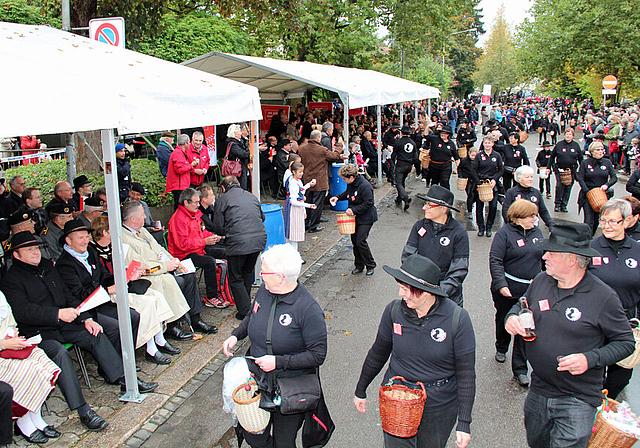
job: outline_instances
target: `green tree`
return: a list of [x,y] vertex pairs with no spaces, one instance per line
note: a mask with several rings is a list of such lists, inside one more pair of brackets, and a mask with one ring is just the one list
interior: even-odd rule
[[[405,67],[404,78],[410,80],[438,88],[442,93],[446,92],[449,87],[453,82],[453,70],[447,66],[443,72],[440,62],[429,56],[424,56],[415,61],[411,64]],[[400,64],[393,62],[389,62],[376,66],[376,70],[398,77],[401,75],[401,68]]]
[[0,3],[0,21],[15,23],[38,25],[47,24],[59,28],[61,25],[61,20],[54,17],[49,17],[44,13],[40,7],[31,5],[24,0],[2,0]]
[[504,6],[498,9],[498,14],[495,19],[488,39],[484,49],[484,53],[478,60],[478,70],[475,75],[476,85],[488,84],[492,85],[492,91],[496,94],[503,92],[509,93],[512,88],[517,86],[521,82],[522,78],[520,74],[512,38],[509,26],[504,17]]

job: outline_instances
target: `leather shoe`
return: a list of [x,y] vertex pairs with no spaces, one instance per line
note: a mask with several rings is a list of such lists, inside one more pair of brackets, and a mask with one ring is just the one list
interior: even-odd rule
[[500,363],[504,363],[506,360],[506,353],[496,352],[495,356],[495,360]]
[[485,236],[489,238],[492,236],[492,231],[491,229],[487,229],[485,233]]
[[319,232],[325,229],[322,226],[318,226],[314,228],[311,228],[307,231],[310,233],[314,233]]
[[166,330],[164,334],[165,336],[178,341],[190,340],[194,337],[191,333],[187,333],[177,326],[175,326]]
[[514,376],[520,386],[524,387],[528,387],[529,385],[529,380],[527,375],[523,374],[519,374]]
[[26,439],[30,443],[39,444],[48,442],[49,439],[43,433],[43,432],[37,429],[28,436],[23,433],[16,423],[15,430],[16,435],[20,435]]
[[[143,381],[139,378],[137,378],[138,389],[140,393],[149,393],[154,391],[158,387],[158,383],[154,382],[147,382]],[[126,387],[125,380],[124,376],[118,381],[121,386],[121,391],[124,392],[126,391]]]
[[214,334],[218,332],[218,328],[216,326],[207,324],[207,323],[202,320],[197,321],[192,323],[192,325],[194,329],[203,333],[210,334]]
[[49,425],[43,429],[41,430],[44,435],[49,438],[57,438],[61,436],[61,433],[54,428],[53,426]]
[[145,360],[148,362],[160,365],[167,365],[171,363],[171,359],[167,356],[159,351],[157,351],[155,355],[151,355],[147,352],[145,352]]
[[411,199],[412,198],[408,197],[404,200],[405,204],[402,210],[407,211],[410,207]]
[[367,276],[370,276],[374,274],[374,268],[367,268],[366,273]]
[[351,271],[351,274],[355,275],[363,272],[365,270],[362,268],[356,268]]
[[79,418],[81,422],[88,430],[93,431],[98,431],[102,430],[108,426],[108,422],[95,412],[91,408],[85,416],[80,416]]
[[477,235],[477,236],[482,237],[480,236],[484,236],[484,230],[480,230],[482,229],[478,230]]
[[165,354],[172,355],[176,355],[181,353],[181,351],[179,348],[172,346],[168,341],[164,346],[158,345],[156,344],[159,351]]

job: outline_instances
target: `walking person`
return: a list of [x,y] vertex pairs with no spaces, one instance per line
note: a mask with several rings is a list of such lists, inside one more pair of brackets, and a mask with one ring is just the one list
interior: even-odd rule
[[444,448],[457,419],[456,444],[458,448],[465,448],[470,440],[471,413],[475,397],[475,335],[468,313],[449,299],[438,284],[439,270],[436,264],[428,258],[415,254],[408,257],[398,269],[383,267],[398,283],[400,300],[394,300],[387,305],[382,315],[375,341],[365,359],[355,391],[354,404],[358,412],[365,413],[367,409],[367,388],[390,358],[389,366],[384,374],[382,384],[387,384],[394,376],[401,376],[411,384],[422,382],[427,390],[427,397],[417,434],[409,438],[400,438],[384,432],[384,448],[406,447],[411,448]]
[[502,158],[497,152],[493,151],[495,138],[490,134],[483,137],[483,147],[473,161],[472,166],[472,174],[474,182],[477,185],[484,181],[490,182],[493,193],[493,199],[488,203],[489,211],[485,227],[484,204],[478,196],[476,203],[476,218],[478,229],[477,235],[481,236],[485,235],[485,229],[487,238],[492,236],[492,228],[497,212],[497,201],[498,203],[497,186],[499,181],[504,171]]
[[512,132],[509,137],[509,143],[503,146],[503,151],[502,153],[504,166],[503,183],[505,191],[511,188],[514,183],[514,174],[517,168],[524,165],[529,165],[529,160],[524,147],[520,143],[520,137],[518,132]]
[[284,210],[284,229],[286,240],[293,247],[298,251],[298,243],[305,241],[305,226],[306,208],[315,209],[317,208],[316,204],[305,202],[305,191],[316,184],[315,178],[305,185],[302,184],[302,179],[304,172],[304,167],[302,163],[298,162],[292,162],[290,169],[292,174],[286,181],[284,186],[287,193]]
[[[534,169],[528,165],[522,165],[514,172],[516,185],[507,191],[502,206],[502,214],[505,225],[510,221],[507,217],[508,210],[512,203],[519,199],[525,199],[535,204],[538,210],[537,214],[544,221],[549,229],[554,223],[547,208],[540,191],[533,186],[534,178]],[[538,224],[536,220],[536,226]]]
[[[534,203],[524,199],[518,199],[510,205],[507,214],[507,224],[497,231],[491,246],[489,257],[489,263],[491,278],[491,292],[495,310],[496,340],[495,345],[496,349],[495,360],[500,363],[504,363],[511,340],[511,335],[505,330],[504,321],[507,314],[511,309],[525,293],[532,279],[542,271],[542,259],[543,251],[535,243],[543,238],[542,232],[535,224],[538,213],[538,207]],[[514,378],[521,386],[525,387],[529,385],[527,362],[525,350],[525,343],[522,337],[516,335],[513,339],[513,347],[511,365]]]
[[477,200],[477,186],[473,180],[472,167],[473,161],[477,156],[478,151],[475,147],[470,147],[467,154],[467,157],[461,159],[458,169],[458,178],[467,179],[467,183],[465,188],[465,192],[467,196],[466,205],[465,217],[470,218],[472,217],[473,206]]
[[440,185],[447,189],[450,189],[450,179],[452,172],[451,160],[455,160],[456,166],[460,165],[459,157],[455,143],[451,139],[453,132],[450,126],[446,125],[439,131],[439,135],[431,134],[426,137],[425,145],[429,145],[430,153],[430,162],[428,170],[428,178],[432,185]]
[[[555,174],[556,180],[555,203],[555,212],[568,212],[567,208],[573,184],[576,178],[576,174],[579,165],[583,159],[583,155],[579,145],[573,140],[574,136],[574,132],[572,128],[567,128],[564,134],[564,139],[556,144],[553,149],[550,157],[548,160],[547,168],[551,169]],[[561,181],[560,170],[571,170],[571,180],[569,185],[564,185]]]
[[[542,148],[537,155],[535,161],[536,165],[539,170],[542,168],[547,169],[549,159],[551,156],[551,145],[546,139],[543,143]],[[546,190],[546,197],[547,199],[551,198],[551,177],[548,173],[546,179],[539,177],[539,188],[540,192],[544,195]]]
[[391,157],[392,162],[395,167],[395,185],[397,189],[397,197],[395,201],[398,206],[404,202],[404,210],[409,210],[411,199],[405,189],[405,181],[413,166],[417,157],[417,151],[415,142],[410,136],[411,132],[411,128],[406,125],[401,128],[402,137],[394,142]]
[[357,167],[351,164],[345,164],[339,169],[338,174],[347,184],[347,188],[345,192],[331,198],[330,202],[334,207],[338,200],[348,200],[348,207],[345,213],[356,218],[356,226],[355,233],[351,235],[351,239],[353,248],[355,268],[350,272],[355,275],[361,273],[366,269],[366,275],[369,276],[373,275],[376,264],[367,241],[371,228],[378,218],[374,198],[374,192],[371,183],[358,173]]

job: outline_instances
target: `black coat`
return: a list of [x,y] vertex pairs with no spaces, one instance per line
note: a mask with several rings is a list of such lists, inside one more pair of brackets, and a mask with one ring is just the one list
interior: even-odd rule
[[15,192],[11,191],[5,198],[0,201],[0,217],[7,218],[17,210],[24,202],[21,197],[16,194]]
[[84,266],[69,253],[63,249],[61,254],[56,263],[56,268],[69,289],[73,297],[70,300],[75,308],[101,285],[106,288],[114,284],[114,278],[100,261],[100,257],[94,248],[90,246],[88,248],[89,256],[87,261],[92,268],[91,275]]

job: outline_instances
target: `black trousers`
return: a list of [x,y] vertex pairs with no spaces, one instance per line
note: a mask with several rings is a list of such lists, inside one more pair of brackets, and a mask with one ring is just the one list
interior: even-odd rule
[[467,212],[471,213],[473,209],[473,205],[478,199],[478,195],[475,183],[469,179],[465,190],[467,195],[466,205],[467,209]]
[[355,262],[354,260],[355,267],[359,269],[370,268],[375,268],[376,264],[370,250],[367,240],[370,230],[373,224],[357,224],[356,226],[355,233],[351,235],[351,240],[353,247]]
[[616,399],[620,393],[629,383],[633,373],[633,369],[627,369],[614,364],[615,365],[608,366],[605,371],[605,376],[603,388],[608,390],[608,398]]
[[210,256],[216,259],[226,259],[226,248],[221,241],[214,245],[209,245],[205,246],[205,253]]
[[191,259],[195,267],[203,269],[206,289],[206,294],[208,298],[216,298],[218,295],[218,284],[215,258],[209,255],[201,255],[193,253],[187,256],[186,258]]
[[172,190],[172,192],[174,200],[174,211],[177,210],[179,203],[179,198],[183,190]]
[[268,426],[262,434],[252,434],[244,431],[245,439],[251,448],[296,448],[296,440],[297,434],[304,421],[305,413],[287,415],[283,415],[277,407],[275,412],[271,413],[271,420]]
[[323,209],[327,190],[319,191],[309,191],[311,190],[305,192],[306,202],[311,204],[315,204],[317,208],[315,210],[310,208],[306,209],[307,215],[305,222],[305,227],[307,230],[311,229],[315,229],[319,224]]
[[397,189],[397,193],[398,195],[396,201],[397,202],[408,199],[408,195],[405,189],[405,182],[408,175],[411,172],[412,166],[410,163],[399,162],[396,166],[395,171],[395,185]]
[[416,435],[409,438],[404,438],[393,436],[383,431],[385,448],[445,448],[457,419],[458,407],[456,403],[442,408],[441,410],[429,412],[425,409]]
[[485,228],[484,212],[484,208],[485,202],[483,202],[478,198],[476,202],[476,217],[477,225],[479,230],[492,229],[496,217],[497,211],[497,204],[498,200],[496,187],[494,190],[493,198],[488,204],[489,210],[486,224]]
[[571,185],[563,185],[560,180],[560,175],[556,168],[556,170],[554,170],[556,178],[555,204],[556,207],[567,207],[569,200],[573,183],[573,181]]
[[179,276],[174,276],[190,308],[189,313],[190,316],[198,316],[204,309],[204,305],[200,295],[197,279],[195,273],[192,273]]
[[[116,304],[108,303],[100,306],[97,310],[97,315],[96,320],[103,328],[104,333],[121,356],[121,345],[119,324]],[[132,334],[134,346],[137,339],[140,318],[140,314],[135,310],[130,308],[130,315],[132,330]]]
[[0,381],[0,444],[4,444],[8,445],[12,443],[12,407],[13,389],[9,384]]
[[[492,292],[492,297],[496,311],[495,315],[496,337],[495,347],[497,352],[503,353],[507,353],[511,339],[511,335],[505,330],[505,318],[511,308],[517,303],[517,299],[506,297],[497,292]],[[525,350],[525,342],[523,338],[515,335],[514,339],[512,357],[512,370],[514,375],[523,374],[527,374],[527,360]]]
[[60,387],[61,391],[67,402],[70,409],[74,410],[86,403],[82,393],[80,385],[74,365],[68,351],[60,342],[51,339],[42,341],[39,346],[47,355],[61,370],[56,384]]
[[589,201],[585,199],[585,202],[583,206],[584,219],[584,223],[588,224],[591,228],[592,238],[595,233],[598,227],[599,223],[600,213],[594,211],[590,205]]
[[[539,189],[543,195],[545,192],[545,190],[547,194],[551,194],[551,189],[550,176],[546,178],[548,179],[539,179]],[[546,185],[546,190],[544,188]]]
[[515,184],[514,179],[514,172],[508,172],[505,167],[505,170],[503,176],[503,184],[505,191],[512,187]]
[[238,313],[242,316],[248,315],[250,311],[251,299],[251,288],[255,271],[255,265],[260,252],[250,254],[242,255],[227,256],[228,266],[228,272],[229,286],[233,295]]
[[439,185],[450,190],[450,179],[452,172],[451,163],[449,162],[441,164],[435,164],[432,162],[428,169],[428,178],[431,185]]

